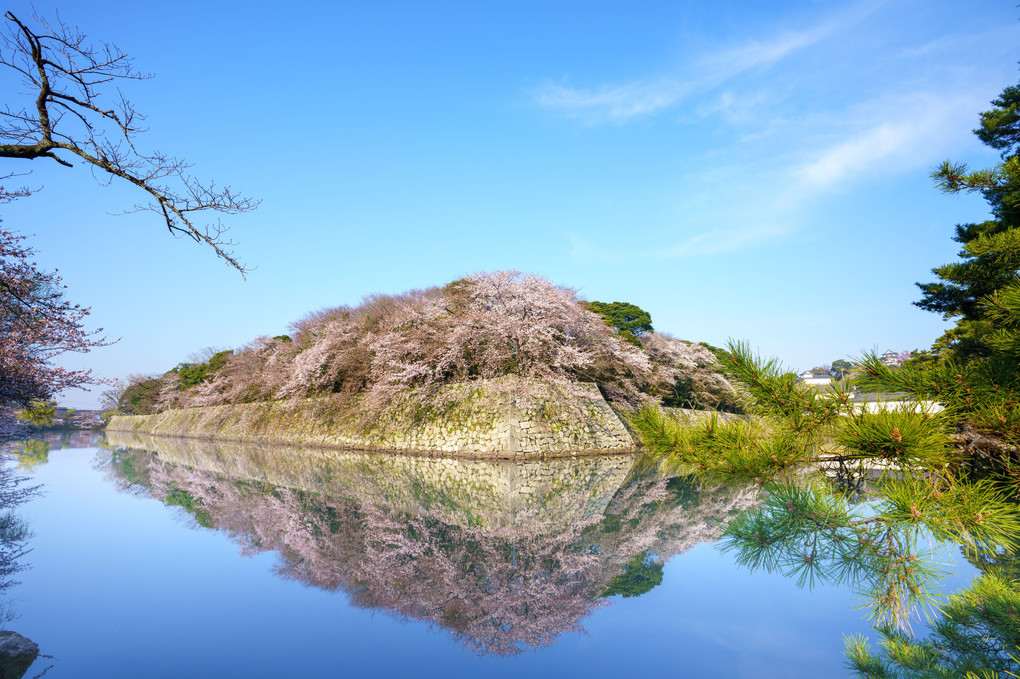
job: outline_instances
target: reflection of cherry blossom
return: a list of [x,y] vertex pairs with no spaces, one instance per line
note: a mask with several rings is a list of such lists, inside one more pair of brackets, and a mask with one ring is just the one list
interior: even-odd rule
[[[25,568],[22,559],[29,551],[25,545],[30,535],[28,525],[14,513],[15,508],[39,493],[39,486],[25,486],[27,478],[17,472],[12,459],[18,450],[32,441],[7,441],[0,451],[0,595],[17,583],[13,580],[14,576]],[[6,622],[13,618],[13,613],[7,607],[7,601],[0,601],[0,622]]]
[[26,434],[28,430],[25,426],[19,424],[17,419],[18,409],[8,404],[0,404],[0,441],[11,439],[15,439]]
[[[384,610],[407,619],[421,620],[446,629],[477,653],[512,654],[550,644],[567,631],[582,631],[581,620],[607,601],[600,596],[636,554],[648,553],[660,562],[702,541],[718,539],[729,511],[749,504],[751,496],[728,489],[707,489],[669,479],[646,478],[628,483],[618,490],[604,511],[564,520],[539,506],[514,512],[510,521],[482,526],[464,522],[465,511],[438,503],[403,512],[384,501],[385,493],[359,493],[348,487],[343,494],[324,484],[321,491],[296,489],[167,462],[155,455],[118,448],[114,456],[131,456],[131,471],[145,480],[154,496],[179,503],[182,492],[201,523],[227,531],[246,554],[270,551],[278,553],[277,574],[321,589],[345,591],[354,605]],[[592,488],[582,486],[564,491],[582,496]],[[710,507],[708,517],[697,503]]]

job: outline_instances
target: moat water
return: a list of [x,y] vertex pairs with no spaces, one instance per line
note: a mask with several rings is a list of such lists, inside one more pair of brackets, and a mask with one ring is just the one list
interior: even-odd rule
[[[754,489],[702,483],[666,472],[640,456],[591,457],[516,464],[346,452],[120,438],[98,440],[81,435],[34,445],[15,464],[42,492],[16,509],[33,532],[18,584],[5,590],[2,604],[14,618],[4,626],[38,642],[42,654],[25,677],[69,678],[206,677],[598,677],[662,673],[683,677],[844,677],[843,636],[858,632],[875,638],[860,596],[845,586],[802,587],[781,575],[740,569],[718,544],[728,522],[757,503]],[[946,554],[946,593],[965,588],[976,571],[953,551]]]

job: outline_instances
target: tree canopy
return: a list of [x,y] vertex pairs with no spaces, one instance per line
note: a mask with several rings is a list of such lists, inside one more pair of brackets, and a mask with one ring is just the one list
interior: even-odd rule
[[181,364],[160,377],[134,379],[116,398],[121,413],[149,412],[166,408],[336,395],[364,399],[367,404],[382,404],[397,392],[413,391],[425,398],[431,388],[451,383],[507,376],[542,379],[561,383],[594,382],[609,400],[637,404],[651,397],[688,408],[733,409],[737,400],[725,378],[718,373],[715,355],[703,346],[648,331],[630,341],[577,298],[575,291],[519,271],[477,273],[446,285],[397,295],[372,295],[357,307],[337,307],[314,312],[292,324],[289,335],[258,338],[238,351],[213,353],[206,362]]
[[993,108],[981,114],[981,126],[973,132],[987,145],[1001,151],[1003,162],[991,168],[973,171],[963,164],[946,161],[932,174],[939,188],[947,193],[978,192],[986,198],[994,218],[983,222],[956,225],[954,240],[962,245],[960,260],[933,269],[938,281],[917,284],[923,295],[915,304],[921,308],[941,314],[946,318],[958,318],[958,324],[942,338],[938,348],[963,358],[987,353],[983,339],[989,328],[985,314],[985,299],[1020,280],[1020,131],[1018,127],[1020,96],[1020,87],[1010,86],[992,102]]
[[839,359],[834,361],[833,361],[830,367],[830,373],[837,381],[842,379],[849,374],[853,368],[853,364],[851,362],[844,359]]
[[896,391],[905,391],[941,402],[962,427],[974,428],[968,435],[982,447],[1000,465],[1012,465],[1020,461],[1015,451],[1009,454],[1009,446],[1020,441],[1020,207],[1020,136],[1018,130],[1020,87],[1008,87],[992,103],[994,108],[981,114],[981,127],[974,132],[988,145],[1002,152],[1003,162],[993,167],[972,172],[964,165],[944,162],[933,175],[939,187],[945,192],[979,192],[987,201],[994,218],[979,224],[957,225],[956,240],[964,244],[961,261],[933,269],[941,281],[920,286],[926,295],[916,305],[957,318],[957,325],[941,337],[924,360],[910,361],[904,370],[891,371],[874,357],[865,357],[863,386]]
[[620,330],[625,331],[637,336],[653,330],[651,317],[648,312],[633,304],[615,301],[611,303],[593,301],[585,303],[586,308],[602,316],[608,324]]
[[[91,311],[64,299],[64,287],[58,274],[40,270],[33,260],[34,251],[24,243],[25,237],[0,229],[0,423],[11,420],[9,411],[51,398],[58,392],[64,389],[100,383],[88,370],[68,370],[52,364],[53,359],[67,352],[84,352],[110,343],[101,335],[102,329],[86,330],[84,320]],[[0,186],[0,203],[6,194]]]

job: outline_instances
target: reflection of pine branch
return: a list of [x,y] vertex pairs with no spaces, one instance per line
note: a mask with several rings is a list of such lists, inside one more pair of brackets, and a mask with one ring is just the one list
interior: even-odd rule
[[843,497],[823,491],[789,485],[772,485],[761,509],[733,520],[726,532],[723,549],[734,552],[738,563],[753,570],[759,568],[797,578],[798,585],[821,583],[849,583],[867,598],[872,618],[884,624],[907,626],[910,613],[918,604],[931,605],[934,597],[932,591],[941,574],[919,546],[922,538],[981,547],[1012,546],[1019,529],[1013,508],[991,487],[980,484],[954,485],[939,479],[908,478],[885,481],[885,497],[873,507],[851,507]]
[[921,640],[888,626],[879,627],[879,651],[874,653],[864,636],[855,636],[845,639],[848,667],[859,677],[873,679],[920,676],[914,672],[922,668],[929,677],[1016,677],[1020,671],[1020,589],[1017,581],[985,573],[964,591],[951,597],[932,626],[931,634]]

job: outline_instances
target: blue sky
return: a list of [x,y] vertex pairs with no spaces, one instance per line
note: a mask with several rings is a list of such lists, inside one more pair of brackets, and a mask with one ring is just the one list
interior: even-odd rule
[[[926,348],[946,325],[939,317],[911,306],[931,268],[954,259],[953,224],[986,218],[980,198],[940,196],[927,175],[945,158],[985,167],[998,159],[970,133],[991,99],[1018,79],[1020,14],[1013,1],[718,2],[294,3],[147,3],[81,0],[72,4],[34,3],[42,15],[60,14],[91,37],[115,42],[155,79],[124,84],[124,93],[150,118],[140,145],[185,157],[195,173],[263,200],[256,213],[226,218],[240,258],[256,268],[245,280],[196,243],[171,237],[154,214],[115,215],[143,198],[128,186],[101,183],[86,169],[0,159],[0,171],[33,171],[22,182],[41,191],[3,209],[4,227],[30,234],[41,266],[60,269],[72,300],[92,307],[91,320],[121,342],[63,362],[108,377],[164,371],[204,347],[236,348],[260,334],[276,335],[309,310],[357,302],[367,294],[443,284],[469,272],[509,268],[538,273],[593,300],[633,302],[651,312],[656,329],[687,339],[718,344],[740,338],[798,370],[866,351]],[[101,390],[62,397],[66,405],[90,407]],[[9,80],[0,79],[4,103],[20,103]],[[6,7],[27,17],[31,6],[19,0]]]

